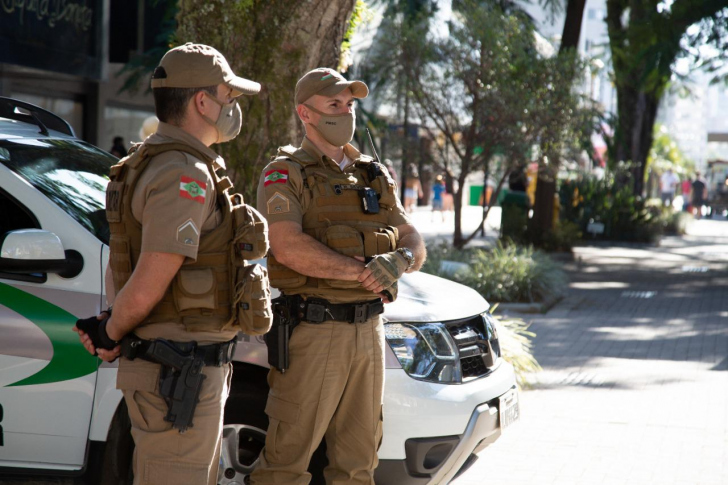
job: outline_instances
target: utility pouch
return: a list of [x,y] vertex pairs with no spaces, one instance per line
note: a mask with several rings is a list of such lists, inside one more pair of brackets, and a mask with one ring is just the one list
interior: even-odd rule
[[175,304],[178,312],[183,315],[189,310],[193,310],[196,314],[201,310],[203,315],[207,313],[211,315],[216,306],[215,296],[217,287],[215,274],[211,268],[204,268],[202,269],[181,269],[175,277],[172,288]]
[[398,230],[394,227],[389,226],[375,231],[368,232],[364,234],[364,254],[366,258],[392,251],[396,249],[398,240]]
[[390,209],[396,206],[397,199],[395,193],[395,185],[393,181],[383,174],[378,175],[375,179],[371,179],[370,185],[375,192],[379,195],[379,205],[386,209]]
[[265,268],[259,264],[255,264],[236,269],[237,274],[234,298],[233,323],[243,332],[249,335],[262,335],[269,331],[271,327],[273,316],[271,308],[271,296],[267,272]]
[[234,226],[233,251],[233,260],[239,265],[244,264],[243,260],[255,260],[264,257],[267,253],[269,249],[267,222],[257,210],[250,206],[242,202],[242,197],[238,194],[233,194],[231,198]]
[[[362,233],[353,227],[344,225],[335,225],[327,228],[323,234],[322,242],[328,247],[341,254],[352,257],[357,256],[364,257],[364,241]],[[356,280],[352,281],[333,279],[325,279],[321,280],[333,288],[344,289],[361,288],[361,283]]]
[[268,362],[270,366],[276,368],[283,374],[290,367],[289,343],[293,330],[299,323],[296,302],[298,298],[292,298],[281,295],[273,301],[272,305],[273,311],[273,324],[270,330],[264,337],[265,342],[268,350]]
[[378,214],[380,210],[379,201],[377,193],[374,189],[367,187],[357,190],[362,203],[362,209],[365,214]]

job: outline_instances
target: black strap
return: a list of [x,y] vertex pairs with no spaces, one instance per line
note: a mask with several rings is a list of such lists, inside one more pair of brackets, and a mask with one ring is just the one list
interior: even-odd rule
[[123,356],[131,360],[139,358],[153,362],[157,361],[153,359],[151,351],[157,340],[163,341],[167,344],[171,345],[176,348],[179,352],[191,355],[194,353],[198,355],[201,354],[205,365],[210,366],[219,367],[229,363],[233,360],[237,339],[218,344],[202,345],[198,345],[196,341],[186,342],[176,342],[163,339],[148,340],[144,340],[131,333],[123,338],[121,352]]
[[375,316],[384,312],[384,305],[381,299],[359,302],[339,304],[334,304],[324,299],[316,298],[309,298],[305,300],[298,295],[286,296],[289,301],[289,305],[297,307],[300,320],[310,323],[322,323],[328,321],[342,321],[350,323],[363,323]]

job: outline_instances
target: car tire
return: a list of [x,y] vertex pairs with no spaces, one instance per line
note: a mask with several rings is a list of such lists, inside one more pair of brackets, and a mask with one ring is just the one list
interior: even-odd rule
[[[267,381],[267,370],[259,367],[246,364],[235,363],[231,389],[225,408],[224,421],[225,425],[244,425],[264,430],[268,428],[268,418],[265,411],[269,388]],[[312,474],[310,485],[325,485],[323,470],[328,463],[325,442],[322,442],[313,455],[308,471]],[[239,444],[240,461],[250,463],[253,459],[251,453],[260,449],[259,444],[248,441]]]
[[134,443],[131,434],[131,425],[126,404],[122,399],[112,420],[106,443],[92,448],[89,459],[89,469],[87,475],[87,483],[97,485],[133,485],[133,473],[132,462],[134,450]]

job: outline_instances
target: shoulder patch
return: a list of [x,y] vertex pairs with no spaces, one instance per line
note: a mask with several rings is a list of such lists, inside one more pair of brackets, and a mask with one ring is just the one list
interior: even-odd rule
[[290,212],[290,203],[289,199],[279,192],[275,192],[273,196],[267,201],[267,210],[268,214],[275,214],[286,213]]
[[178,242],[186,245],[190,245],[197,246],[199,243],[199,231],[194,223],[192,219],[188,219],[188,220],[179,226],[177,230],[177,238]]
[[274,169],[266,172],[264,176],[264,187],[276,183],[281,183],[286,184],[288,180],[288,170],[280,169]]
[[206,183],[187,176],[182,175],[180,181],[180,197],[186,198],[204,204],[206,195]]

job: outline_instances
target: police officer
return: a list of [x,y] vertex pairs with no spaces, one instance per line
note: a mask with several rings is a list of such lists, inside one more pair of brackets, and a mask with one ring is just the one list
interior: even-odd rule
[[[110,265],[116,296],[112,313],[99,315],[100,325],[79,321],[77,330],[86,348],[109,362],[121,355],[116,386],[123,391],[136,447],[133,462],[135,484],[216,484],[224,404],[229,390],[235,337],[239,329],[232,323],[230,249],[234,235],[227,178],[219,175],[225,163],[209,146],[233,139],[241,129],[241,111],[235,98],[260,92],[260,84],[235,76],[222,54],[210,46],[189,43],[168,51],[151,77],[159,128],[139,148],[112,168],[111,182],[107,189],[107,217],[111,228]],[[178,400],[169,393],[179,391]]]
[[356,150],[351,144],[355,126],[354,99],[368,96],[368,87],[361,81],[347,81],[336,71],[321,68],[312,70],[298,81],[295,93],[296,111],[307,132],[300,148],[281,147],[273,161],[264,170],[258,187],[257,206],[269,222],[271,249],[268,262],[271,286],[279,288],[299,322],[290,339],[290,368],[284,373],[272,368],[268,376],[270,391],[265,411],[271,420],[259,465],[251,476],[254,484],[305,484],[311,479],[307,469],[312,454],[325,436],[329,463],[324,472],[327,483],[353,483],[372,484],[382,432],[382,401],[384,370],[384,334],[381,316],[384,302],[396,298],[397,280],[403,273],[418,270],[425,259],[425,245],[396,197],[397,189],[386,168]]

